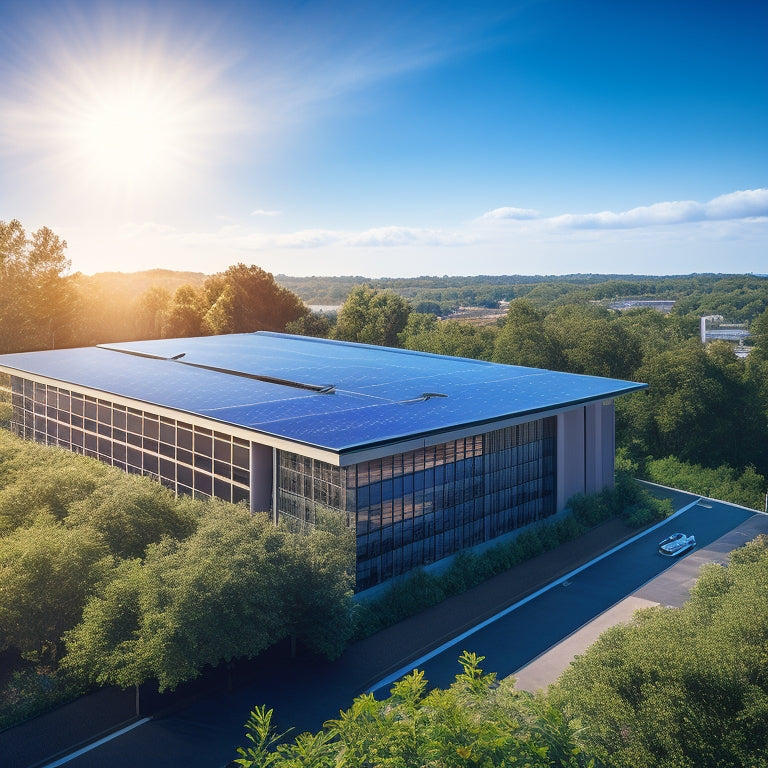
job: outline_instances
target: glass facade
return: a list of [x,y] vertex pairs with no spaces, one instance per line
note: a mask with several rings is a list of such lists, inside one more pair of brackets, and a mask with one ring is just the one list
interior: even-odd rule
[[55,445],[95,458],[128,472],[152,476],[177,493],[201,497],[214,496],[231,502],[248,501],[250,493],[250,445],[248,441],[172,418],[163,417],[149,410],[137,409],[66,389],[11,376],[13,412],[11,428],[18,435],[44,444]]
[[553,514],[556,510],[556,419],[552,417],[343,468],[334,467],[324,462],[280,451],[278,479],[278,513],[295,529],[315,525],[317,509],[325,507],[346,513],[350,525],[356,527],[357,553],[357,590],[365,589],[421,565],[427,564]]
[[[549,516],[556,511],[556,417],[551,417],[345,467],[282,450],[277,451],[275,502],[279,517],[298,533],[314,526],[322,509],[344,514],[348,526],[355,531],[357,544],[356,587],[358,591]],[[11,376],[13,414],[10,428],[20,436],[93,457],[125,471],[154,477],[177,493],[217,497],[231,502],[249,501],[251,477],[251,443],[232,435],[152,412],[150,407],[138,409],[69,389]]]

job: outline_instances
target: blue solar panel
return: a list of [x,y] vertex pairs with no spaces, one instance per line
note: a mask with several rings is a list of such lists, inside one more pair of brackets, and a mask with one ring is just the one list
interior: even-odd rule
[[[262,332],[249,334],[122,343],[90,348],[0,355],[0,369],[35,374],[103,392],[202,416],[282,438],[338,452],[522,416],[540,414],[561,407],[609,398],[644,388],[644,384],[363,345]],[[328,386],[334,387],[327,394],[316,390]],[[424,392],[440,395],[423,399]]]

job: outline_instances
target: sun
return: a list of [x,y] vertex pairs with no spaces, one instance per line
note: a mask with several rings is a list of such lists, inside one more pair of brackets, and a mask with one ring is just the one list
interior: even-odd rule
[[75,151],[91,166],[90,173],[120,182],[133,184],[142,177],[160,175],[169,169],[179,141],[184,141],[184,132],[177,126],[171,106],[147,89],[116,85],[85,110],[79,123],[73,126],[73,138],[76,143]]
[[30,168],[63,198],[75,199],[92,208],[134,201],[150,203],[204,184],[204,171],[226,152],[232,134],[242,128],[242,105],[225,78],[226,66],[195,40],[180,40],[168,35],[121,36],[112,32],[73,46],[74,34],[64,44],[53,37],[43,61],[35,62],[17,79],[20,86],[10,99],[2,99],[3,110],[9,117],[3,143],[17,155],[30,158]]

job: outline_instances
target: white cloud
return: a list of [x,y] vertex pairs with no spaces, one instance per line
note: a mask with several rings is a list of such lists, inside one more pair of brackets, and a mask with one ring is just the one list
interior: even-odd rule
[[483,219],[497,219],[502,220],[506,219],[517,220],[528,220],[540,218],[540,214],[537,210],[512,207],[501,207],[484,213],[480,218]]
[[738,191],[720,196],[704,203],[693,201],[667,201],[619,212],[607,211],[582,214],[567,213],[545,218],[537,218],[533,215],[536,211],[514,208],[497,208],[482,215],[480,220],[536,220],[546,229],[558,230],[599,229],[633,229],[713,221],[735,221],[768,216],[768,188]]
[[257,210],[252,211],[250,215],[253,216],[258,216],[275,217],[281,215],[281,211],[275,210],[255,209]]

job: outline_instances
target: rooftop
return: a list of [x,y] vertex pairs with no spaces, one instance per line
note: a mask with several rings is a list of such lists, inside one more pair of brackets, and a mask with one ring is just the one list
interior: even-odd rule
[[264,332],[109,344],[96,347],[0,355],[0,371],[28,374],[216,420],[271,436],[341,454],[424,436],[435,435],[517,418],[544,416],[547,412],[613,397],[646,388],[645,384],[358,344]]

